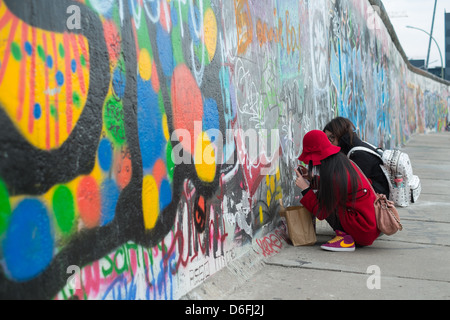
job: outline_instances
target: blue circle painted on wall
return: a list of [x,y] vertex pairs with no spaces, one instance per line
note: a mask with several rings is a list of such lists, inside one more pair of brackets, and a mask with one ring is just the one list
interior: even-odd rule
[[62,86],[64,83],[64,74],[60,71],[58,71],[56,75],[56,79],[58,86]]
[[46,61],[47,67],[51,69],[52,69],[54,64],[53,59],[51,55],[48,55]]
[[172,192],[170,183],[165,179],[164,178],[161,182],[159,199],[160,201],[160,209],[161,211],[165,208],[171,203],[172,199]]
[[102,183],[101,192],[102,196],[101,199],[101,220],[100,224],[103,226],[109,223],[114,219],[117,202],[119,198],[119,194],[120,192],[118,187],[115,181],[111,179],[107,179]]
[[72,59],[71,64],[71,69],[73,73],[75,73],[77,69],[77,63],[75,59]]
[[105,171],[109,171],[111,167],[113,157],[112,146],[109,140],[105,138],[104,138],[100,141],[98,151],[98,158],[100,167]]
[[50,263],[53,257],[54,241],[51,229],[50,222],[45,205],[37,199],[25,199],[19,203],[13,212],[8,230],[5,238],[3,242],[3,248],[4,258],[11,277],[15,280],[20,281],[25,281],[33,278],[42,272]]
[[33,115],[36,120],[40,119],[40,118],[42,114],[42,112],[41,107],[39,103],[34,104]]
[[164,135],[162,125],[162,115],[158,103],[158,96],[154,91],[150,82],[138,77],[138,125],[139,145],[141,150],[143,170],[152,169],[157,159],[164,153],[166,141]]
[[24,48],[26,52],[29,55],[27,56],[31,56],[33,52],[33,48],[30,42],[26,41],[24,45]]
[[203,118],[203,131],[206,131],[212,129],[220,129],[220,118],[218,110],[217,102],[213,99],[209,98],[204,100],[204,104],[203,109],[204,113]]

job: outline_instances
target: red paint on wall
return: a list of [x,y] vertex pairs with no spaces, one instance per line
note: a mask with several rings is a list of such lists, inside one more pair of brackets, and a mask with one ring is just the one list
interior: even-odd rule
[[97,183],[94,178],[90,176],[85,176],[87,177],[82,178],[79,184],[77,192],[77,203],[79,212],[82,220],[87,228],[92,228],[98,225],[100,220],[101,206],[101,202],[99,188]]
[[196,140],[196,136],[202,132],[194,132],[194,125],[196,121],[201,123],[203,116],[203,104],[201,92],[196,82],[189,69],[186,65],[182,64],[175,68],[172,81],[171,92],[173,107],[173,122],[175,130],[187,130],[190,134],[190,141],[181,141],[183,148],[193,154],[193,146]]

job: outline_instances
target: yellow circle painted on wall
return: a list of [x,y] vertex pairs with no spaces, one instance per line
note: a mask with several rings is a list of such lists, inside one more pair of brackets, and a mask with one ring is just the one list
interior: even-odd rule
[[216,51],[217,43],[217,23],[215,15],[212,9],[208,8],[205,12],[204,21],[204,38],[205,46],[206,46],[209,57],[209,61],[212,61]]
[[140,50],[139,57],[139,73],[142,78],[146,81],[150,80],[152,73],[152,64],[150,55],[147,49],[144,48]]
[[157,221],[159,214],[159,193],[156,181],[152,175],[146,175],[143,180],[142,191],[142,198],[143,214],[145,229],[149,230],[153,229]]
[[207,133],[203,131],[203,134],[199,134],[195,146],[195,151],[194,158],[195,168],[198,176],[202,181],[207,182],[211,182],[214,180],[216,172],[216,164],[214,143],[211,142]]

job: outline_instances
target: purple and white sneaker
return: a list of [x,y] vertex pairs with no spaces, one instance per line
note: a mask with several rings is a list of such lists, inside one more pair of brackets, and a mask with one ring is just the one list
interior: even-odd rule
[[355,244],[354,240],[351,235],[349,235],[342,231],[338,230],[336,230],[336,237],[321,246],[321,248],[328,251],[345,252],[355,251]]

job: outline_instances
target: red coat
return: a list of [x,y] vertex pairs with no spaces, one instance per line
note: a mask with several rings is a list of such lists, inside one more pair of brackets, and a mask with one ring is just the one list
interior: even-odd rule
[[[374,204],[376,197],[371,187],[361,171],[353,164],[363,185],[359,184],[355,203],[352,202],[351,189],[351,181],[349,175],[348,186],[348,190],[349,196],[346,204],[347,208],[346,210],[342,208],[338,211],[340,222],[344,230],[341,230],[352,236],[354,240],[357,244],[366,246],[372,244],[375,239],[379,236],[380,232],[377,227],[376,222]],[[316,194],[311,190],[304,195],[300,201],[301,204],[317,217],[327,218],[328,214],[319,214],[318,209],[318,202]]]

